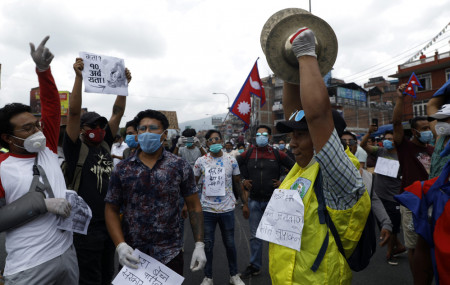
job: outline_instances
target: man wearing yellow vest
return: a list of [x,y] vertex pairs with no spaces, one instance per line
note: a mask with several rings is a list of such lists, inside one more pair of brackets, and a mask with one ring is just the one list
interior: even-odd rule
[[287,120],[277,124],[277,128],[280,132],[291,133],[290,146],[297,162],[279,188],[298,190],[304,205],[304,225],[301,238],[301,247],[298,251],[273,243],[269,244],[269,270],[273,284],[351,284],[352,273],[345,258],[339,251],[332,234],[329,231],[326,251],[322,251],[322,259],[318,265],[315,259],[321,255],[320,251],[329,230],[327,225],[319,223],[318,202],[313,187],[320,168],[321,172],[323,195],[328,213],[336,228],[342,242],[346,258],[351,255],[357,244],[365,225],[370,209],[370,199],[358,170],[359,164],[356,158],[340,143],[340,137],[347,124],[337,111],[332,111],[327,90],[320,72],[315,52],[315,38],[313,32],[306,28],[300,28],[294,36],[292,50],[298,59],[300,72],[300,87],[286,82],[283,89],[283,106]]

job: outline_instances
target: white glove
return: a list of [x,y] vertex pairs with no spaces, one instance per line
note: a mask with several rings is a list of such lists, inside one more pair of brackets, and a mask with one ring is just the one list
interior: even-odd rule
[[310,29],[306,27],[303,27],[298,30],[297,31],[291,40],[292,45],[292,49],[296,57],[298,58],[302,56],[308,55],[309,56],[317,57],[315,51],[315,38],[314,34]]
[[49,36],[46,36],[39,45],[37,49],[36,50],[34,44],[30,42],[31,56],[35,63],[38,70],[40,71],[44,71],[48,69],[50,64],[54,57],[54,56],[45,45],[49,38]]
[[122,266],[126,266],[134,269],[138,269],[138,265],[136,264],[140,261],[139,260],[138,258],[132,255],[132,254],[134,250],[126,243],[125,242],[121,242],[116,248],[116,250],[117,254],[118,252],[119,262]]
[[196,242],[191,261],[190,266],[191,271],[195,272],[196,271],[203,269],[206,263],[206,257],[204,249],[205,245],[203,242]]
[[47,211],[63,217],[64,218],[66,218],[70,216],[71,209],[71,205],[70,204],[66,199],[62,198],[47,198],[45,199],[44,199],[47,210]]
[[184,146],[185,142],[186,144],[187,138],[183,136],[181,136],[178,140],[177,145],[176,143],[176,147],[180,148],[180,147]]

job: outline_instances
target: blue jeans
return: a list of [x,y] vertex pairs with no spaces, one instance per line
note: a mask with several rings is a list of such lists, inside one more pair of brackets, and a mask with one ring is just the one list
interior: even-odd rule
[[207,260],[205,268],[205,277],[212,278],[213,251],[214,245],[216,224],[219,224],[220,232],[221,230],[222,240],[226,249],[226,253],[228,261],[230,276],[234,276],[238,273],[237,266],[237,256],[234,238],[234,227],[235,225],[234,210],[229,212],[223,213],[214,213],[203,211],[204,225],[204,234],[205,252]]
[[260,269],[262,265],[262,240],[256,237],[256,232],[259,224],[266,208],[269,202],[261,202],[248,198],[248,205],[250,213],[249,220],[249,224],[251,236],[250,241],[250,249],[251,251],[250,262],[255,268]]

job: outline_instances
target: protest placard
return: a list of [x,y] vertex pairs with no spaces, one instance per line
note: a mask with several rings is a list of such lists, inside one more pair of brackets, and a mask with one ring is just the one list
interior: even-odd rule
[[125,65],[123,59],[108,56],[93,54],[95,53],[79,52],[80,56],[83,60],[84,64],[84,68],[82,72],[84,84],[85,84],[85,92],[92,93],[113,94],[127,96],[128,94],[128,84],[125,72]]
[[71,207],[71,212],[69,217],[65,219],[61,218],[57,225],[57,228],[63,230],[70,231],[86,235],[89,224],[92,217],[92,211],[88,205],[75,191],[71,190],[66,190],[66,200],[70,203]]
[[383,157],[378,157],[374,172],[380,174],[391,177],[396,178],[397,178],[398,173],[399,169],[400,166],[399,161],[391,159],[381,158]]
[[210,167],[205,169],[205,194],[208,196],[225,196],[225,169],[222,167]]
[[138,265],[138,269],[134,269],[124,266],[113,281],[112,285],[181,285],[185,278],[181,276],[155,259],[143,253],[137,249],[135,249],[132,256],[138,257],[139,261]]
[[291,248],[300,252],[301,242],[301,238],[304,222],[304,205],[297,190],[286,190],[276,189],[273,193],[271,198],[262,217],[256,233],[257,238]]

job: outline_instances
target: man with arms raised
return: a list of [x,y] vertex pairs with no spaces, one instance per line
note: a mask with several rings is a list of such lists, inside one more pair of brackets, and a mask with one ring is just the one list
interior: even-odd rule
[[[9,104],[0,109],[0,124],[1,146],[9,149],[9,153],[1,154],[0,159],[0,231],[6,231],[6,248],[7,254],[5,273],[6,284],[50,284],[73,285],[78,284],[78,266],[71,232],[59,230],[57,226],[60,216],[67,217],[70,213],[70,206],[65,198],[66,185],[59,164],[57,152],[60,118],[60,97],[49,66],[52,60],[53,56],[45,45],[49,37],[46,37],[36,49],[30,42],[31,55],[36,64],[36,72],[38,76],[42,109],[42,116],[40,121],[32,115],[30,107],[19,103]],[[31,185],[36,185],[36,178],[41,180],[37,188]]]
[[[345,122],[338,112],[332,111],[327,90],[321,75],[315,53],[315,38],[313,32],[306,28],[302,28],[295,34],[292,48],[299,62],[300,79],[300,88],[286,82],[283,89],[283,102],[285,107],[285,115],[289,120],[276,124],[278,131],[286,133],[293,132],[290,144],[296,163],[279,188],[299,191],[304,205],[304,224],[301,240],[301,250],[297,251],[271,242],[269,248],[269,270],[273,284],[351,284],[352,273],[345,258],[351,255],[360,237],[370,210],[370,199],[359,173],[354,164],[358,163],[349,150],[345,151],[339,137],[345,128]],[[314,187],[320,169],[324,201],[329,217],[334,224],[341,239],[345,257],[340,252],[334,238],[332,236],[326,223],[321,223],[318,213],[318,203]],[[321,250],[324,244],[326,251]]]

